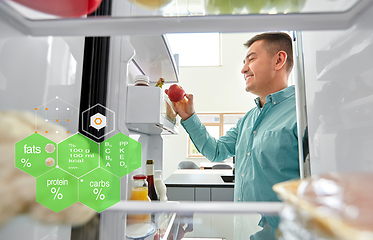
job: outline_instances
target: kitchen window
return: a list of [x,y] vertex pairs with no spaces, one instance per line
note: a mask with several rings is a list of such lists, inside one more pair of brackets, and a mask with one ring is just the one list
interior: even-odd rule
[[[197,113],[197,115],[201,121],[206,127],[207,130],[213,137],[218,138],[226,133],[231,127],[235,126],[239,119],[244,116],[244,113]],[[196,148],[188,136],[188,158],[199,158],[203,156]]]
[[168,42],[170,45],[172,53],[179,55],[179,67],[200,67],[221,66],[221,33],[178,33],[176,34],[166,34]]

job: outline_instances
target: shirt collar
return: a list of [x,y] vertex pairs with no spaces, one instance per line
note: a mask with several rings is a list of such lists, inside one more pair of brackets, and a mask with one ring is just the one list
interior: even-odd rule
[[[279,103],[287,99],[293,95],[295,94],[295,86],[293,85],[277,92],[271,94],[266,97],[266,103],[270,103],[274,105]],[[260,102],[260,98],[258,97],[254,100],[258,108],[261,108]]]

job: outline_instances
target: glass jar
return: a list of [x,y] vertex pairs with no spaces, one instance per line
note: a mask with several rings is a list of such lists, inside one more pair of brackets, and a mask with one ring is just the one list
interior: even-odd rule
[[145,175],[139,174],[141,175],[137,175],[133,176],[133,187],[131,191],[131,196],[130,200],[145,201],[150,201],[150,200],[148,196],[148,189]]
[[149,82],[149,77],[145,75],[137,75],[135,78],[135,86],[149,86],[150,80]]
[[[148,189],[145,175],[139,174],[141,175],[137,175],[133,176],[133,187],[131,191],[131,196],[130,200],[141,201],[150,201],[150,199],[148,196]],[[149,214],[131,214],[127,215],[127,222],[128,224],[141,223],[151,222],[151,215]]]

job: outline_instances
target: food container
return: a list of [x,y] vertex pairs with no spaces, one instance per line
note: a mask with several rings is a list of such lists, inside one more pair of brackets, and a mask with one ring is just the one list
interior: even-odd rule
[[126,230],[126,239],[146,240],[153,240],[156,232],[156,227],[154,223],[137,223],[135,224],[127,225]]
[[279,239],[303,239],[354,240],[364,240],[373,239],[373,223],[372,219],[373,211],[373,193],[371,190],[371,182],[373,182],[373,173],[326,173],[328,174],[317,175],[301,180],[288,181],[274,185],[273,189],[285,203],[285,207],[281,214],[280,231],[282,235]]
[[150,81],[148,76],[144,75],[137,75],[135,78],[135,86],[149,86]]
[[[146,180],[146,176],[142,174],[137,175],[133,176],[133,187],[131,191],[131,195],[130,200],[141,201],[150,201],[150,199],[148,195],[148,189]],[[128,214],[127,217],[127,221],[129,224],[142,223],[147,223],[151,221],[151,215],[149,214]]]

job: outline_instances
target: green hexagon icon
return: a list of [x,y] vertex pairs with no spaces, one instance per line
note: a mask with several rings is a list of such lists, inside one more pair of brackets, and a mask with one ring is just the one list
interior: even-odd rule
[[50,209],[56,212],[58,212],[70,206],[78,201],[78,178],[75,177],[59,168],[56,168],[41,176],[36,179],[36,201],[41,204]]
[[85,175],[79,179],[79,201],[89,207],[97,211],[97,212],[101,212],[111,206],[119,202],[120,200],[120,178],[112,174],[101,168],[98,168],[93,171]]
[[57,156],[56,143],[41,135],[36,132],[20,141],[15,144],[15,166],[21,170],[33,176],[33,177],[37,177],[51,170],[56,167]]
[[112,137],[102,142],[100,146],[100,167],[114,174],[119,177],[122,177],[140,167],[141,167],[141,143],[138,142],[122,133],[118,133]]
[[76,134],[72,136],[59,143],[58,144],[58,166],[61,168],[77,177],[79,177],[91,171],[99,166],[99,156],[98,152],[99,148],[98,144],[92,140],[80,134]]

